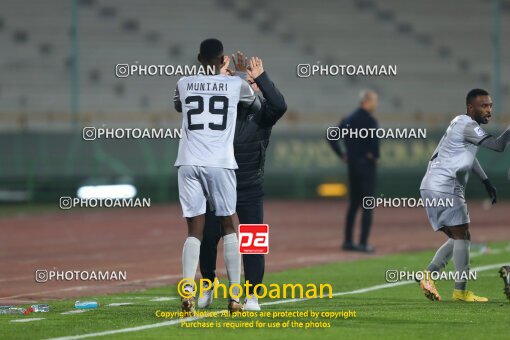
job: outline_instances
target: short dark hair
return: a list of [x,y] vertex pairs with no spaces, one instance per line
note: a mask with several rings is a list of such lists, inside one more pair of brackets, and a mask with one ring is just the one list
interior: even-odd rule
[[486,96],[490,94],[485,90],[476,88],[477,89],[471,89],[473,90],[469,91],[466,97],[466,105],[468,105],[474,99],[479,96]]
[[210,61],[223,55],[223,45],[221,41],[217,39],[211,38],[205,40],[201,42],[200,47],[200,51],[199,51],[201,58],[205,61]]

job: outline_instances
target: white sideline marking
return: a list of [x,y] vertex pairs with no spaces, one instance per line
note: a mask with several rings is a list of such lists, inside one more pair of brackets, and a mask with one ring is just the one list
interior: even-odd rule
[[[332,295],[333,297],[337,296],[348,295],[359,294],[373,291],[388,288],[410,284],[416,282],[411,280],[409,281],[402,281],[394,283],[388,283],[350,291],[333,293]],[[281,300],[263,303],[260,305],[273,305],[290,303],[295,302],[300,302],[308,300],[312,300],[309,298],[297,298],[291,299]]]
[[37,321],[45,319],[46,318],[28,318],[24,319],[18,319],[12,320],[9,322],[28,322]]
[[114,297],[109,297],[110,299],[123,300],[129,300],[140,299],[144,299],[146,300],[150,298],[146,296],[136,296],[130,297],[116,296]]
[[[70,340],[109,335],[113,334],[135,332],[143,330],[169,326],[184,322],[190,322],[205,318],[207,317],[191,317],[189,318],[179,319],[141,326],[127,328],[80,335],[60,337],[48,339],[49,340]],[[364,293],[373,291],[383,289],[401,286],[409,284],[416,283],[415,281],[412,280],[408,281],[403,281],[395,283],[387,283],[364,288],[351,291],[334,293],[333,296],[338,296]],[[261,303],[261,305],[270,305],[285,304],[295,302],[300,302],[310,300],[309,298],[304,298],[300,299],[293,299],[273,301],[274,302]],[[502,263],[482,266],[470,269],[479,272],[495,269],[508,264],[509,263]],[[220,311],[219,313],[226,312],[224,311]]]
[[158,297],[153,299],[152,299],[149,301],[155,302],[168,301],[178,299],[178,297]]
[[78,310],[73,310],[65,312],[59,313],[63,315],[78,314],[83,313],[87,311],[86,309],[76,309]]
[[119,303],[111,303],[106,306],[115,307],[120,306],[133,305],[133,303],[127,302],[123,302]]
[[493,255],[502,253],[507,251],[508,250],[496,249],[495,250],[491,250],[483,252],[477,252],[473,254],[470,254],[470,258],[473,258],[485,255]]

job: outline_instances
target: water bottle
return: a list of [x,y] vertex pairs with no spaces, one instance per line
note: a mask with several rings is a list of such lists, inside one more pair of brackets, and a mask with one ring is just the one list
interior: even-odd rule
[[0,306],[0,314],[23,314],[28,315],[30,312],[27,310],[26,309],[12,306]]
[[99,306],[99,304],[95,301],[76,301],[75,304],[75,308],[82,309],[91,309],[98,308]]
[[45,304],[35,304],[37,305],[33,305],[30,307],[32,312],[49,312],[49,305]]

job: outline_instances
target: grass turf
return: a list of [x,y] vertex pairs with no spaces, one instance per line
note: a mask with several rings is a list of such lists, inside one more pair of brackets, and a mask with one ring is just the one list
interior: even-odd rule
[[[133,332],[110,334],[106,338],[143,338],[218,339],[302,339],[347,337],[352,338],[452,338],[490,339],[506,338],[510,307],[502,292],[503,285],[496,269],[478,272],[477,281],[469,282],[469,288],[478,294],[489,298],[489,303],[463,303],[449,301],[452,292],[453,282],[438,282],[438,289],[445,301],[432,302],[425,299],[417,284],[413,283],[356,294],[348,294],[327,298],[263,306],[263,311],[356,311],[356,318],[330,320],[322,318],[313,321],[330,323],[328,328],[268,328],[269,324],[283,323],[288,320],[306,323],[312,319],[258,317],[254,318],[206,318],[192,322],[211,322],[219,324],[258,321],[266,323],[264,328],[188,328],[179,323],[168,325],[174,319],[162,319],[155,316],[156,310],[176,312],[179,308],[179,300],[161,301],[150,301],[159,297],[177,296],[175,285],[137,292],[85,298],[99,301],[102,306],[96,310],[89,310],[82,314],[66,315],[59,314],[73,309],[74,300],[50,301],[51,313],[33,313],[29,316],[17,315],[0,315],[0,337],[4,339],[31,338],[47,338],[88,334],[166,322],[166,326]],[[337,263],[266,274],[266,284],[277,283],[331,283],[334,292],[348,292],[385,283],[385,273],[387,269],[410,270],[421,270],[429,261],[434,252],[424,252],[378,257],[346,263]],[[510,263],[510,254],[507,244],[491,244],[492,253],[477,254],[474,250],[471,262],[472,267],[502,263]],[[226,300],[216,299],[210,310],[225,310]],[[44,320],[22,323],[10,322],[14,319],[23,319],[41,316]],[[128,302],[132,305],[112,307],[107,304]],[[265,298],[262,303],[273,301]]]

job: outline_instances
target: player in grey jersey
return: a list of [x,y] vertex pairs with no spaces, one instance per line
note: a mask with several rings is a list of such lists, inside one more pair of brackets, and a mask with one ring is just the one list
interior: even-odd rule
[[466,290],[469,267],[469,253],[470,241],[469,224],[470,220],[464,195],[470,172],[474,173],[484,184],[492,200],[492,204],[496,203],[496,190],[492,185],[477,159],[476,155],[479,146],[500,152],[504,151],[510,140],[510,125],[497,139],[481,129],[480,124],[487,124],[491,117],[492,101],[487,91],[480,89],[473,89],[467,95],[466,102],[467,110],[466,114],[460,115],[453,119],[430,159],[426,173],[421,183],[420,190],[423,199],[448,199],[454,202],[453,206],[443,207],[427,207],[426,211],[434,232],[440,230],[446,234],[448,239],[437,251],[432,261],[427,268],[425,277],[420,282],[420,286],[430,300],[441,300],[430,273],[441,271],[452,257],[456,273],[455,285],[452,300],[478,302],[486,302],[488,298],[476,296],[473,292]]

